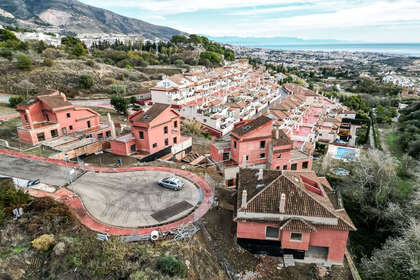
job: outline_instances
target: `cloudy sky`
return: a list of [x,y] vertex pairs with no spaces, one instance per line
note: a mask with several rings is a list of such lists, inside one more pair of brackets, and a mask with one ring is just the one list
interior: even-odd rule
[[296,37],[304,39],[330,39],[367,42],[420,42],[420,0],[80,0],[84,3],[107,9],[123,15],[147,21],[156,24],[169,26],[190,33],[196,33],[214,36],[269,37]]

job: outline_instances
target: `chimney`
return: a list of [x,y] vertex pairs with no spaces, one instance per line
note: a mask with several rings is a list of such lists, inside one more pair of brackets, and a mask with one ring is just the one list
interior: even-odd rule
[[263,180],[263,169],[259,169],[258,176],[257,174],[258,177],[259,182],[261,180]]
[[109,112],[108,111],[107,116],[108,122],[110,126],[111,130],[111,136],[114,140],[116,137],[116,132],[114,123],[111,117]]
[[279,129],[275,129],[275,138],[278,139],[279,139]]
[[242,208],[246,209],[247,207],[247,191],[245,190],[244,189],[242,193],[242,197],[241,208]]
[[286,200],[286,195],[287,194],[283,193],[281,195],[279,206],[279,211],[280,213],[284,213],[285,212]]

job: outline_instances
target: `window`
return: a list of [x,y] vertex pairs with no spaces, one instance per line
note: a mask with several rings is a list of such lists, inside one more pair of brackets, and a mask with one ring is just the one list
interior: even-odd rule
[[265,153],[261,153],[260,155],[260,159],[264,159],[265,157]]
[[173,143],[176,144],[177,144],[177,137],[174,137],[173,139]]
[[169,145],[169,141],[167,137],[164,141],[165,146],[168,146]]
[[46,116],[46,119],[49,123],[50,119],[49,121],[49,115],[48,114],[44,115]]
[[69,130],[73,130],[73,126],[71,124],[69,127]]
[[52,130],[50,131],[51,133],[51,137],[54,137],[52,138],[57,137],[58,137],[58,133],[57,129]]
[[308,162],[306,161],[302,163],[302,169],[307,169],[308,167]]
[[291,170],[297,170],[297,163],[295,163],[291,165]]
[[168,134],[168,128],[166,125],[164,128],[164,134]]
[[260,149],[264,149],[266,145],[266,141],[260,141]]
[[246,161],[248,161],[249,160],[249,156],[247,154],[246,156]]
[[237,143],[238,142],[234,141],[234,149],[238,148],[237,147]]
[[67,135],[67,130],[64,126],[62,129],[62,133],[63,135]]
[[283,165],[283,170],[287,170],[287,165]]
[[137,151],[136,150],[136,145],[134,144],[133,143],[130,147],[130,151],[133,152]]
[[66,114],[67,118],[70,118],[72,116],[70,115],[72,114],[68,113]]
[[281,158],[281,154],[278,154],[277,157],[279,160]]
[[280,166],[278,166],[277,165],[276,170],[280,170]]
[[290,238],[290,240],[297,241],[302,241],[302,233],[296,233],[292,232]]
[[111,131],[106,131],[106,135],[107,139],[109,137],[111,137]]
[[178,122],[176,121],[175,120],[173,125],[175,129],[176,128],[178,127]]
[[38,141],[44,141],[45,139],[45,134],[43,133],[38,133],[37,136]]
[[154,143],[153,146],[153,148],[156,148],[157,147],[157,143]]
[[103,133],[99,133],[98,135],[97,133],[97,139],[103,139]]
[[25,122],[28,122],[28,118],[26,114],[24,116]]
[[268,226],[266,228],[266,238],[273,238],[278,239],[279,235],[279,228]]
[[142,131],[139,132],[139,137],[140,139],[144,139],[144,132]]
[[91,126],[91,122],[89,121],[91,120],[87,121],[87,127],[90,128]]

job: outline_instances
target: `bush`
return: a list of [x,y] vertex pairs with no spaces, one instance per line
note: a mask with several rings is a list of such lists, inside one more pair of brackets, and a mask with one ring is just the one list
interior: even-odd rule
[[54,243],[54,235],[50,234],[44,234],[39,237],[33,240],[31,245],[39,251],[48,251]]
[[92,76],[88,75],[81,75],[79,79],[79,84],[80,88],[86,89],[90,89],[93,85],[94,84],[94,80]]
[[45,58],[43,64],[48,67],[52,67],[54,65],[54,61],[53,60],[49,58]]
[[13,58],[13,54],[11,50],[7,48],[0,48],[0,57],[2,57],[8,59],[10,62]]
[[184,61],[182,59],[179,59],[175,60],[174,64],[179,67],[183,66],[184,65]]
[[21,70],[31,70],[32,68],[32,60],[27,56],[23,54],[19,54],[17,57],[17,67]]
[[95,66],[95,62],[92,60],[87,60],[86,62],[86,66],[87,65],[91,67],[94,67]]
[[9,100],[9,106],[15,108],[16,108],[18,104],[24,101],[24,98],[22,96],[19,96],[15,97],[10,97]]
[[104,81],[105,85],[111,85],[115,83],[115,79],[110,77],[106,77],[105,79],[104,77],[103,83]]
[[160,271],[173,277],[175,276],[183,278],[187,276],[187,266],[183,263],[181,262],[173,256],[161,256],[158,262],[158,268]]

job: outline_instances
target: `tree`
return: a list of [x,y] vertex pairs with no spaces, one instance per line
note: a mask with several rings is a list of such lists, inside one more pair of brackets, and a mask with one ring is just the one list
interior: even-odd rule
[[128,114],[128,99],[125,99],[123,96],[119,95],[113,95],[111,99],[111,104],[117,112],[126,115]]
[[15,97],[10,97],[9,100],[9,106],[13,108],[16,108],[18,104],[24,101],[24,98],[22,96],[19,96]]
[[86,89],[90,89],[93,85],[94,84],[94,80],[92,76],[90,75],[81,75],[79,79],[79,84],[80,88]]
[[5,29],[0,29],[0,42],[4,42],[9,40],[18,41],[20,41],[19,40],[14,33],[9,30]]
[[17,67],[21,70],[25,70],[25,71],[33,69],[32,68],[32,60],[27,56],[23,54],[19,54],[17,57]]
[[420,225],[413,221],[411,221],[410,227],[403,229],[403,236],[396,238],[389,238],[381,249],[376,249],[370,258],[362,258],[362,273],[364,279],[373,280],[403,280],[420,279],[420,266],[419,262],[420,258]]
[[20,81],[16,86],[25,96],[25,98],[28,98],[29,94],[35,89],[35,85],[29,81],[25,79],[25,80]]
[[73,46],[71,53],[77,57],[84,56],[87,54],[86,50],[83,45],[79,42],[77,44]]

